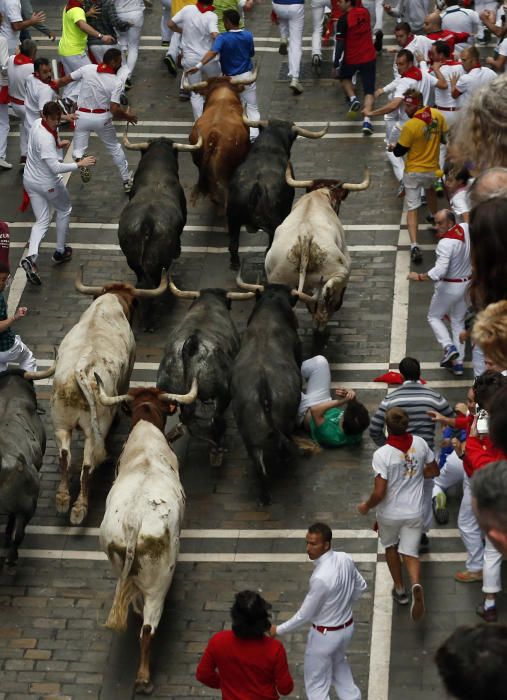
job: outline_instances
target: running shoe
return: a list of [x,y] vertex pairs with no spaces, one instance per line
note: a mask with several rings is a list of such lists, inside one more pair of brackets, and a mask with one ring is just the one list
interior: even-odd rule
[[464,368],[463,364],[458,362],[452,365],[452,371],[455,376],[462,376],[464,373]]
[[303,87],[299,80],[295,78],[292,78],[289,84],[290,89],[292,90],[295,95],[299,95],[303,93]]
[[28,258],[23,258],[20,263],[20,265],[26,273],[27,281],[31,284],[35,286],[41,286],[42,282],[38,273],[37,266]]
[[66,245],[63,252],[56,250],[52,257],[52,261],[56,264],[61,264],[70,261],[72,257],[72,248]]
[[288,40],[286,39],[282,39],[280,43],[278,51],[280,55],[285,56],[288,54]]
[[411,261],[415,264],[419,264],[421,263],[423,258],[422,253],[420,249],[417,245],[414,245],[411,249]]
[[444,525],[448,523],[449,519],[449,512],[446,506],[446,494],[440,491],[436,496],[432,498],[432,507],[434,515],[436,522],[440,525]]
[[413,621],[416,622],[420,620],[424,615],[425,611],[424,596],[424,592],[422,586],[419,584],[414,584],[412,587],[412,601],[410,614]]
[[174,59],[171,55],[167,54],[164,58],[163,61],[166,66],[168,71],[171,75],[175,77],[177,74],[177,68],[176,63]]
[[349,108],[349,109],[347,113],[347,118],[352,120],[357,118],[360,108],[361,104],[357,97],[350,101]]
[[398,603],[400,605],[407,605],[409,602],[409,598],[405,590],[401,592],[399,594],[393,586],[392,592],[392,596],[394,601]]
[[365,136],[371,136],[373,133],[373,127],[370,121],[365,120],[363,123],[362,127],[362,131]]
[[488,607],[490,608],[485,608],[484,604],[480,604],[476,609],[476,614],[483,618],[484,621],[490,623],[494,623],[498,621],[498,616],[496,606]]
[[440,367],[452,367],[453,361],[459,357],[459,353],[454,345],[451,344],[445,348],[445,351],[441,361],[440,362]]

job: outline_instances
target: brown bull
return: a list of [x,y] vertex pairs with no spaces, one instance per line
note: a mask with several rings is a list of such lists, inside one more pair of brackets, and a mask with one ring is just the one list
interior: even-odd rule
[[204,111],[200,118],[196,120],[189,137],[191,145],[197,143],[200,134],[203,139],[203,145],[201,149],[192,153],[192,157],[199,170],[199,179],[193,194],[194,199],[200,195],[208,195],[213,203],[225,211],[229,181],[237,166],[244,161],[248,153],[250,145],[249,129],[243,120],[243,108],[239,97],[244,85],[253,83],[256,78],[256,70],[252,76],[247,80],[238,80],[228,77],[216,77],[191,86],[184,82],[184,87],[205,95]]

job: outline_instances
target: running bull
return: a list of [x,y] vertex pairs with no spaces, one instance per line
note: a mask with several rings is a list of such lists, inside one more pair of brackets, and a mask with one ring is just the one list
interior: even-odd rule
[[185,505],[185,494],[180,482],[178,460],[164,434],[166,418],[175,402],[185,403],[194,401],[197,394],[197,381],[193,381],[190,393],[183,395],[167,394],[156,388],[133,388],[125,395],[106,395],[100,376],[96,374],[95,378],[99,389],[101,402],[112,411],[121,402],[129,403],[132,415],[132,428],[117,465],[117,476],[107,498],[105,514],[100,527],[100,544],[110,561],[118,580],[112,606],[106,624],[111,629],[121,631],[126,629],[130,603],[142,619],[140,639],[141,655],[135,683],[137,692],[151,693],[153,689],[150,673],[150,647],[162,614],[165,598],[172,580],[179,552],[180,534]]
[[294,180],[290,168],[286,168],[286,182],[293,187],[306,187],[307,193],[298,200],[291,212],[280,226],[276,229],[272,245],[266,256],[265,268],[268,281],[286,284],[297,288],[301,298],[307,305],[312,314],[315,328],[318,332],[324,331],[333,313],[341,308],[351,269],[351,258],[348,250],[343,226],[338,216],[341,203],[351,191],[360,191],[368,188],[370,181],[369,170],[365,170],[364,180],[358,184],[326,179],[301,181]]
[[194,124],[189,139],[192,144],[196,144],[200,134],[203,138],[203,146],[192,154],[193,160],[199,170],[199,179],[194,191],[194,198],[199,195],[208,195],[213,203],[221,209],[225,209],[227,205],[228,189],[231,177],[238,165],[244,161],[250,148],[249,130],[243,120],[243,109],[239,95],[245,85],[251,84],[256,81],[257,70],[247,79],[236,79],[229,77],[217,77],[191,85],[184,81],[184,89],[202,92],[206,98],[203,114]]
[[268,234],[270,246],[275,230],[290,213],[294,197],[294,188],[287,184],[285,176],[290,157],[291,147],[298,135],[313,139],[323,138],[328,129],[328,125],[317,133],[307,130],[291,122],[274,119],[267,121],[250,121],[244,116],[245,124],[250,127],[259,127],[260,131],[258,138],[254,142],[245,161],[238,166],[230,180],[227,208],[227,216],[229,235],[230,264],[232,269],[239,269],[239,238],[241,225],[245,225],[250,232],[262,230]]
[[298,450],[291,436],[296,426],[296,418],[301,395],[301,343],[297,331],[298,323],[293,308],[299,297],[298,293],[285,285],[269,284],[265,286],[245,284],[238,276],[238,285],[257,294],[257,301],[248,322],[248,327],[243,337],[240,351],[234,362],[232,377],[232,408],[238,428],[248,453],[256,468],[260,490],[260,502],[265,505],[271,502],[268,475],[268,463],[293,454]]
[[199,386],[197,402],[181,405],[181,420],[194,437],[206,440],[210,445],[210,462],[214,467],[221,464],[224,450],[223,441],[226,426],[224,414],[230,402],[230,385],[233,361],[240,348],[239,335],[229,313],[232,300],[246,300],[255,296],[255,292],[227,292],[222,289],[204,289],[200,291],[180,291],[171,280],[170,289],[176,297],[194,300],[178,328],[170,333],[170,338],[158,371],[157,386],[167,392],[183,393],[196,377]]
[[59,455],[61,479],[56,496],[56,508],[59,513],[67,513],[70,507],[69,474],[71,463],[71,442],[73,429],[80,429],[84,435],[84,451],[81,472],[81,487],[79,495],[72,508],[70,516],[71,523],[77,525],[82,523],[88,513],[89,480],[93,472],[106,458],[105,440],[116,412],[115,408],[105,407],[100,403],[94,372],[99,372],[109,393],[114,394],[127,389],[135,360],[135,339],[130,326],[137,298],[153,298],[167,290],[167,280],[164,272],[158,289],[142,290],[125,283],[111,283],[98,287],[86,286],[82,282],[83,266],[75,281],[78,292],[96,297],[75,326],[66,334],[59,347],[51,401],[51,413]]
[[5,546],[7,550],[6,564],[13,567],[18,559],[18,549],[24,537],[26,526],[34,514],[36,508],[40,485],[39,474],[46,446],[46,437],[43,425],[37,412],[37,402],[32,380],[50,377],[54,372],[54,366],[46,370],[37,372],[31,372],[15,369],[0,373],[0,514],[8,516],[5,538]]

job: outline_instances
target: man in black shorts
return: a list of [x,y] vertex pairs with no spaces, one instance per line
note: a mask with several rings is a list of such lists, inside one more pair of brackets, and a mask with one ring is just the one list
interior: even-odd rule
[[[334,57],[334,66],[337,71],[337,76],[349,101],[349,110],[347,115],[348,119],[354,119],[358,116],[361,104],[355,93],[355,88],[352,82],[352,78],[356,72],[360,73],[364,92],[364,107],[367,112],[373,108],[376,71],[376,53],[372,38],[370,26],[370,16],[366,8],[362,6],[361,0],[339,0],[339,5],[343,12],[337,23],[336,42]],[[373,127],[369,117],[365,117],[362,128],[363,134],[368,136],[373,133]]]

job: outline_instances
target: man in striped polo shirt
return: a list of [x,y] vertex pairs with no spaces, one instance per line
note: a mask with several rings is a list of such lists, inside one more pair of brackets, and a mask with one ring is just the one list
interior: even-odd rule
[[[409,417],[408,432],[419,436],[426,440],[430,448],[434,451],[435,431],[436,425],[427,412],[436,410],[446,416],[452,416],[453,412],[447,400],[437,392],[422,384],[420,380],[420,363],[416,358],[406,357],[399,364],[399,370],[404,380],[403,385],[396,389],[382,400],[370,423],[369,434],[373,441],[379,446],[386,444],[386,438],[384,430],[386,411],[395,406],[403,408]],[[431,502],[433,483],[433,479],[426,479],[424,485],[423,513],[424,533],[421,539],[421,546],[428,547],[427,533],[431,527],[432,517],[432,506]]]

